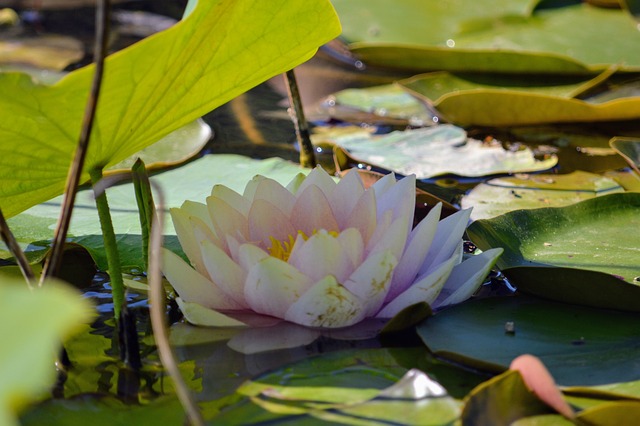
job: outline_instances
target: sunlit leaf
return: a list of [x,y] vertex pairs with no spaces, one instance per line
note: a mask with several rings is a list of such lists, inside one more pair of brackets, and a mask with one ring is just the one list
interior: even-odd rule
[[471,239],[482,249],[502,246],[505,251],[496,264],[520,290],[556,300],[593,306],[635,311],[640,311],[640,291],[637,237],[633,230],[640,226],[640,193],[620,193],[602,196],[564,207],[514,211],[491,219],[479,220],[471,224],[467,231]]
[[616,192],[624,192],[623,188],[613,179],[582,171],[576,171],[566,175],[552,174],[523,174],[510,177],[503,177],[490,180],[479,184],[461,199],[461,208],[473,208],[471,220],[491,218],[517,209],[531,209],[543,207],[558,207],[573,204],[591,198]]
[[[290,69],[311,57],[319,46],[338,34],[339,24],[328,0],[283,2],[256,5],[255,1],[237,1],[219,0],[198,3],[196,10],[180,23],[109,57],[90,147],[82,180],[88,179],[88,169],[113,165],[272,76]],[[0,137],[3,141],[0,151],[0,203],[6,216],[12,216],[29,207],[62,193],[68,167],[74,150],[94,68],[90,66],[70,73],[54,86],[39,85],[25,75],[14,73],[0,74],[0,110],[4,119],[0,122]]]
[[454,74],[439,72],[422,75],[399,82],[413,93],[431,102],[446,119],[457,124],[469,125],[506,126],[569,122],[589,122],[640,119],[640,100],[636,97],[627,97],[598,103],[575,98],[576,95],[600,83],[611,74],[611,69],[592,79],[575,77],[521,76]]
[[57,373],[54,363],[60,349],[60,342],[92,316],[92,309],[89,303],[76,293],[61,283],[52,281],[31,292],[23,281],[2,278],[0,285],[0,334],[3,340],[0,351],[0,423],[4,425],[18,425],[15,415],[28,403],[42,397],[55,381]]
[[463,129],[450,125],[440,125],[435,127],[393,132],[387,135],[373,136],[365,130],[345,134],[339,131],[335,134],[323,133],[323,140],[332,142],[347,150],[350,156],[357,160],[404,175],[415,174],[419,180],[445,174],[454,174],[462,176],[480,176],[499,173],[512,173],[528,171],[539,171],[551,168],[558,162],[555,155],[539,161],[535,159],[531,149],[525,148],[515,151],[506,150],[496,141],[486,144],[481,141],[469,138]]
[[[390,10],[385,0],[333,0],[344,27],[342,36],[350,45],[350,50],[366,64],[419,71],[430,70],[510,72],[533,74],[541,72],[583,73],[606,68],[609,64],[621,64],[626,69],[638,69],[640,65],[640,39],[633,21],[622,10],[594,7],[586,2],[572,1],[518,1],[460,0],[449,2],[410,0],[397,1]],[[535,8],[543,2],[546,7]]]

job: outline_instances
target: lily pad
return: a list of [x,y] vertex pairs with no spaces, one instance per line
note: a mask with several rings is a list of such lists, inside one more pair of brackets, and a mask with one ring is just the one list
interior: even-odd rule
[[[614,311],[560,303],[523,295],[473,300],[439,312],[418,326],[417,331],[424,342],[435,355],[474,367],[486,365],[506,369],[517,356],[528,353],[540,358],[560,385],[599,385],[607,383],[640,379],[640,367],[637,362],[637,354],[640,349],[640,342],[637,338],[640,327],[640,316],[636,313]],[[513,327],[513,332],[506,327],[510,322]]]
[[458,74],[443,72],[425,74],[399,82],[413,93],[431,102],[446,119],[452,122],[465,125],[508,126],[571,122],[589,122],[640,119],[640,99],[636,97],[625,97],[597,103],[575,98],[577,95],[599,84],[611,74],[610,70],[592,79],[572,77],[526,76],[509,76]]
[[365,130],[357,133],[341,134],[331,137],[328,133],[323,133],[323,140],[332,142],[347,150],[350,156],[357,160],[404,175],[415,174],[418,179],[424,179],[446,174],[477,177],[491,174],[546,170],[557,164],[557,157],[553,156],[540,161],[536,160],[531,150],[526,148],[515,151],[506,150],[496,141],[487,144],[481,141],[468,138],[464,129],[451,125],[440,125],[429,128],[393,132],[382,136],[373,136]]
[[478,185],[462,198],[460,206],[464,209],[473,207],[471,220],[488,219],[517,209],[531,209],[543,207],[559,207],[572,204],[598,196],[619,192],[624,192],[624,188],[618,184],[615,180],[595,174],[581,171],[576,171],[566,175],[538,174],[520,174],[515,176],[492,179]]
[[[578,1],[521,1],[459,0],[452,2],[426,2],[418,0],[396,1],[391,9],[384,0],[333,0],[344,28],[342,36],[348,43],[352,52],[366,64],[419,71],[438,70],[484,72],[549,73],[585,73],[602,70],[612,64],[623,64],[623,69],[636,70],[640,68],[640,40],[632,20],[621,10],[600,8]],[[543,2],[545,7],[536,7]]]
[[638,261],[638,239],[635,231],[640,225],[640,193],[620,193],[602,196],[564,207],[514,211],[491,219],[479,220],[471,224],[467,231],[471,239],[483,250],[493,247],[503,247],[505,251],[496,264],[520,290],[556,300],[593,306],[640,312],[640,286],[637,278],[640,274],[640,265]]
[[27,65],[33,67],[55,70],[61,70],[70,64],[78,61],[83,58],[84,54],[83,43],[79,40],[70,37],[58,35],[43,35],[43,36],[14,39],[4,39],[0,40],[0,65]]
[[[346,351],[312,358],[260,376],[238,388],[238,394],[251,398],[230,407],[213,420],[222,424],[246,424],[258,418],[282,421],[289,420],[299,424],[324,424],[328,422],[344,424],[414,424],[435,425],[448,424],[458,419],[461,403],[450,396],[443,387],[420,370],[406,368],[398,364],[393,350],[374,350]],[[308,421],[312,419],[321,419],[321,423]],[[409,349],[407,353],[417,354],[415,350]]]

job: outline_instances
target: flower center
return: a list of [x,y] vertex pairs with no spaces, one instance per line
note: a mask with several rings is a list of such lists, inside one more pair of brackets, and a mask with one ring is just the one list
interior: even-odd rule
[[[270,237],[271,245],[268,249],[270,255],[286,262],[289,258],[295,244],[296,240],[293,235],[289,235],[287,240],[281,241],[272,236]],[[307,241],[309,237],[302,230],[298,230],[296,235],[300,235],[304,241]],[[339,232],[333,231],[324,231],[335,238],[339,235]],[[318,234],[318,230],[313,230],[312,235]]]

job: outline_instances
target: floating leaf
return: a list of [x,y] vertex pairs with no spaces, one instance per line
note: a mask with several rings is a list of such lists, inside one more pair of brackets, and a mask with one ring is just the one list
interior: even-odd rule
[[54,70],[61,70],[70,64],[78,61],[82,59],[84,55],[83,43],[79,40],[70,37],[58,35],[45,35],[43,36],[14,39],[4,39],[0,40],[0,65],[4,66],[11,65],[27,65],[32,67],[43,68]]
[[207,143],[211,137],[212,133],[211,128],[203,120],[199,119],[174,131],[148,147],[128,158],[116,164],[104,173],[106,175],[119,172],[129,172],[137,158],[141,158],[145,163],[147,170],[160,169],[180,164],[198,154]]
[[[350,50],[366,64],[419,71],[438,70],[483,72],[550,73],[584,73],[602,70],[612,64],[623,64],[623,69],[634,70],[640,69],[640,41],[633,21],[621,10],[599,8],[579,1],[571,2],[554,1],[546,2],[521,0],[517,1],[459,0],[452,2],[426,2],[419,0],[396,1],[391,9],[384,0],[333,0],[344,28],[342,36],[350,45]],[[546,7],[535,7],[542,2]]]
[[[102,90],[82,180],[87,181],[89,169],[107,167],[124,159],[270,77],[290,69],[311,57],[318,46],[334,37],[339,32],[339,24],[330,3],[325,0],[291,2],[282,0],[258,7],[254,1],[240,0],[199,1],[194,12],[176,25],[107,58]],[[8,217],[62,193],[67,172],[75,147],[94,67],[90,66],[70,73],[55,85],[47,86],[35,83],[26,75],[14,73],[0,74],[0,109],[4,118],[0,123],[0,138],[3,142],[0,152],[0,204]],[[251,28],[251,31],[238,31],[237,28]]]
[[579,79],[575,77],[523,76],[509,76],[458,74],[442,72],[426,74],[399,82],[407,89],[430,102],[449,121],[464,125],[509,126],[568,122],[589,122],[640,119],[640,99],[636,97],[628,97],[597,103],[575,98],[576,94],[596,85],[612,74],[608,71],[593,79]]
[[640,367],[637,362],[637,355],[640,345],[637,337],[640,324],[640,316],[636,313],[622,312],[565,304],[522,295],[473,300],[439,312],[418,326],[418,333],[424,342],[435,355],[471,366],[484,368],[488,365],[506,369],[515,358],[523,354],[532,354],[539,358],[549,370],[558,383],[565,385],[594,385],[620,381],[640,379]]
[[640,226],[640,193],[620,193],[602,196],[564,207],[513,211],[492,219],[478,220],[471,224],[467,231],[471,239],[483,250],[493,247],[502,247],[505,251],[496,264],[520,290],[556,300],[593,306],[635,311],[640,311],[640,284],[637,279],[640,275],[640,266],[638,262],[638,238],[633,230]]
[[289,416],[305,416],[295,418],[296,425],[313,418],[344,424],[407,424],[439,425],[452,423],[459,415],[461,403],[449,396],[442,386],[421,371],[400,366],[393,356],[393,350],[371,350],[349,351],[316,357],[279,369],[256,378],[240,387],[237,392],[250,398],[251,404],[244,402],[227,410],[214,421],[223,424],[246,424],[250,418],[272,418],[282,420],[294,420]]
[[491,218],[517,209],[530,209],[544,207],[558,207],[573,204],[591,198],[616,192],[624,192],[623,188],[612,179],[583,171],[576,171],[566,175],[550,174],[526,174],[493,179],[479,184],[461,199],[461,207],[465,209],[473,207],[471,219],[474,220]]
[[553,156],[540,162],[535,159],[532,152],[527,148],[516,151],[507,151],[497,142],[486,144],[481,141],[467,138],[466,132],[461,128],[450,125],[440,125],[435,127],[393,132],[382,136],[371,136],[367,131],[332,137],[324,133],[324,140],[329,140],[346,149],[353,158],[403,175],[415,174],[419,180],[445,174],[454,174],[462,176],[481,176],[498,173],[511,173],[527,171],[538,171],[552,168],[557,162],[557,158]]

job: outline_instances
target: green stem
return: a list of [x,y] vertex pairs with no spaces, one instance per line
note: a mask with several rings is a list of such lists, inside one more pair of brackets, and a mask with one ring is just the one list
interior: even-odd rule
[[[103,192],[96,196],[96,204],[103,235],[104,247],[107,256],[108,270],[111,282],[113,302],[116,321],[119,320],[122,308],[126,302],[124,295],[124,286],[119,255],[117,247],[116,239],[107,199],[106,192]],[[102,168],[95,168],[90,171],[91,182],[94,186],[102,177]]]
[[142,244],[144,271],[148,271],[148,253],[150,229],[155,212],[149,177],[144,163],[139,157],[132,167],[132,173],[134,189],[138,208],[141,226]]

